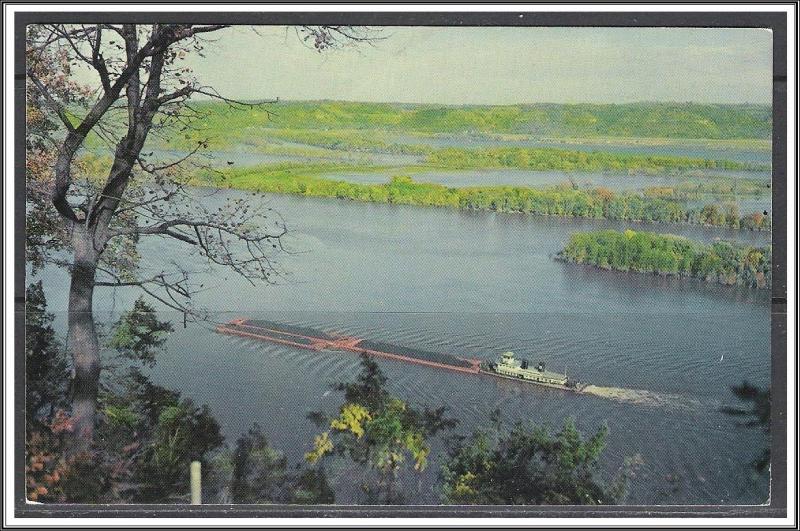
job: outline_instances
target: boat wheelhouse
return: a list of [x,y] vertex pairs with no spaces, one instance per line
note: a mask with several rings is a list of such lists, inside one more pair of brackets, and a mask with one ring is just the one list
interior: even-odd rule
[[530,367],[528,360],[516,358],[513,352],[509,351],[504,353],[495,362],[493,369],[499,375],[521,379],[545,384],[563,386],[567,385],[568,380],[566,375],[545,370],[545,365],[541,362],[534,367]]

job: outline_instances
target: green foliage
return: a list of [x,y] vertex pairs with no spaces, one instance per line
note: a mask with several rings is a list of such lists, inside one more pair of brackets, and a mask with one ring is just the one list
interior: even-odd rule
[[268,193],[278,193],[355,200],[355,201],[457,208],[468,210],[488,210],[500,212],[630,221],[683,223],[738,227],[754,230],[770,230],[770,217],[758,212],[739,218],[738,213],[732,214],[730,205],[708,205],[701,208],[690,208],[677,200],[633,192],[615,193],[606,189],[578,190],[568,186],[537,188],[510,186],[489,186],[450,188],[442,185],[418,182],[407,176],[394,176],[387,184],[361,184],[318,177],[320,168],[313,166],[294,168],[284,166],[272,167],[267,166],[226,171],[216,182],[216,186],[252,190]]
[[356,382],[342,382],[335,384],[334,388],[339,391],[343,391],[346,403],[363,405],[368,410],[377,410],[380,406],[388,401],[389,395],[385,388],[387,381],[387,377],[383,374],[374,358],[367,356],[362,356],[361,361],[362,369],[356,378]]
[[[762,429],[765,433],[770,434],[771,406],[771,391],[769,387],[762,389],[745,381],[740,385],[732,387],[733,394],[741,401],[750,404],[749,409],[740,407],[723,407],[722,412],[728,415],[739,418],[745,417],[750,419],[739,424],[745,427]],[[770,447],[768,445],[761,453],[761,455],[752,462],[752,466],[760,473],[768,472],[771,461]]]
[[565,248],[559,254],[560,258],[574,263],[594,265],[601,268],[625,271],[645,272],[698,278],[706,281],[742,285],[753,288],[771,288],[771,245],[764,248],[747,246],[721,241],[706,245],[679,236],[627,230],[623,233],[611,230],[599,231],[573,234]]
[[142,299],[137,299],[130,311],[124,313],[114,326],[109,344],[121,353],[122,364],[107,364],[99,398],[100,421],[97,430],[95,458],[105,471],[111,495],[115,500],[150,503],[183,500],[188,492],[189,464],[195,459],[207,466],[210,457],[223,443],[219,425],[207,406],[197,406],[179,393],[153,383],[143,371],[142,366],[153,367],[172,327],[170,323],[159,321],[153,308]]
[[232,456],[232,467],[230,485],[232,503],[283,503],[316,504],[334,503],[334,495],[323,469],[302,469],[296,472],[287,471],[286,457],[280,452],[271,447],[258,424],[254,424],[246,434],[239,438]]
[[67,361],[52,328],[53,315],[46,313],[46,300],[40,283],[28,286],[26,301],[26,350],[28,429],[26,435],[26,494],[31,501],[99,503],[111,502],[162,503],[185,501],[188,494],[189,465],[194,459],[203,463],[204,487],[233,491],[236,502],[311,503],[333,503],[333,492],[322,469],[299,468],[289,471],[283,454],[269,446],[257,425],[239,440],[234,453],[222,448],[223,440],[219,425],[207,406],[198,407],[177,392],[155,384],[142,371],[140,361],[151,367],[171,325],[157,320],[153,309],[141,299],[117,322],[112,333],[112,344],[121,351],[128,365],[107,366],[99,398],[99,418],[96,441],[91,454],[65,455],[64,437],[73,429],[69,414],[60,408],[67,406]]
[[89,455],[85,454],[78,455],[66,458],[65,463],[58,486],[58,490],[62,495],[60,501],[67,501],[71,503],[96,503],[109,500],[110,480],[111,476],[109,468],[106,463],[99,463]]
[[109,405],[103,411],[109,423],[118,427],[134,427],[139,420],[139,417],[137,413],[128,407],[123,406]]
[[57,337],[53,328],[54,315],[47,311],[47,303],[41,281],[26,286],[25,310],[25,495],[27,500],[42,502],[62,502],[66,500],[85,501],[100,498],[106,485],[98,467],[87,466],[86,456],[76,455],[69,458],[64,454],[64,433],[72,428],[65,411],[69,404],[69,364],[66,353]]
[[691,198],[699,198],[708,195],[725,198],[734,198],[738,196],[750,195],[757,196],[770,194],[771,184],[768,180],[748,178],[731,178],[723,176],[704,176],[696,180],[689,180],[667,186],[648,187],[643,190],[644,195],[651,197],[670,198],[680,200],[685,200]]
[[425,469],[430,451],[428,440],[441,430],[452,428],[456,422],[444,417],[444,408],[417,410],[403,401],[388,394],[385,388],[386,379],[373,359],[366,355],[362,357],[362,370],[355,383],[339,383],[333,387],[345,393],[345,401],[336,417],[329,419],[319,412],[309,415],[327,429],[315,438],[313,449],[306,454],[307,461],[314,463],[332,455],[344,456],[378,474],[376,485],[366,485],[365,489],[371,500],[379,500],[385,503],[397,503],[402,501],[402,495],[396,491],[396,481],[407,459],[412,459],[414,471]]
[[123,314],[115,325],[113,334],[109,342],[109,346],[115,349],[128,359],[138,361],[150,366],[154,366],[156,353],[162,349],[169,333],[173,331],[172,325],[168,322],[159,321],[153,307],[140,297],[136,300],[132,309]]
[[68,401],[67,397],[69,385],[68,362],[66,354],[55,334],[53,327],[54,316],[47,312],[47,304],[41,281],[26,287],[25,310],[25,391],[26,425],[28,429],[49,422],[56,409],[67,407]]
[[[151,426],[156,424],[161,413],[165,409],[178,403],[180,398],[180,393],[154,384],[139,368],[133,367],[126,373],[124,389],[118,392],[114,399],[135,409],[146,422]],[[110,401],[113,396],[109,396]]]
[[222,103],[196,103],[196,108],[205,114],[201,134],[241,131],[251,137],[261,129],[295,130],[302,129],[341,129],[356,130],[373,129],[404,132],[441,132],[462,133],[477,132],[534,134],[561,137],[596,137],[600,136],[705,139],[766,139],[771,137],[772,120],[771,107],[767,105],[729,105],[682,103],[583,104],[546,104],[491,106],[474,105],[453,106],[327,101],[281,102],[266,108],[233,108]]
[[742,228],[752,230],[767,230],[771,229],[771,218],[767,215],[760,212],[756,212],[743,216],[740,220],[739,226]]
[[[662,143],[674,136],[653,128],[649,130],[633,128],[597,130],[593,127],[577,126],[578,122],[595,124],[600,120],[569,121],[570,112],[543,113],[539,112],[527,113],[520,107],[488,107],[432,108],[408,106],[397,108],[381,104],[354,104],[337,102],[280,103],[274,113],[259,109],[233,109],[215,104],[200,104],[204,117],[195,129],[165,136],[159,147],[189,151],[201,144],[213,150],[241,150],[253,152],[329,158],[337,155],[330,150],[350,153],[367,152],[425,155],[428,163],[439,168],[517,168],[538,170],[655,172],[701,169],[769,169],[769,165],[761,165],[725,160],[710,160],[698,158],[544,148],[506,147],[482,149],[451,148],[437,149],[407,139],[416,135],[439,134],[522,135],[535,138],[547,135],[563,138],[579,136],[590,141],[592,137],[658,137]],[[677,134],[676,138],[769,139],[767,128],[767,136],[718,136],[718,130],[692,137]],[[525,121],[534,120],[534,127]]]
[[334,492],[327,479],[324,469],[318,468],[305,468],[292,480],[292,494],[291,503],[302,504],[330,504],[334,503]]
[[207,406],[196,407],[190,399],[183,399],[178,402],[164,408],[160,413],[156,424],[152,428],[152,438],[144,448],[134,474],[139,481],[140,488],[136,495],[136,499],[143,502],[163,501],[176,494],[183,495],[189,483],[189,464],[196,459],[204,464],[209,453],[220,446],[223,441],[219,426]]
[[448,148],[432,151],[427,158],[428,163],[438,167],[463,169],[482,168],[515,168],[531,170],[582,171],[619,171],[657,173],[669,170],[716,169],[736,170],[749,169],[765,169],[754,165],[732,161],[670,156],[642,155],[619,153],[577,151],[549,148],[504,147],[500,148],[478,149]]
[[584,439],[571,419],[567,419],[559,432],[553,433],[542,427],[518,423],[505,432],[499,424],[493,431],[477,431],[467,438],[456,439],[449,451],[449,456],[441,471],[444,499],[447,503],[464,504],[496,504],[531,505],[548,504],[596,505],[618,503],[621,495],[620,486],[605,486],[596,477],[596,464],[605,446],[607,428],[603,427],[588,439]]
[[[750,165],[727,161],[707,161],[677,157],[652,157],[606,153],[583,153],[560,150],[541,150],[518,148],[503,150],[436,150],[412,138],[438,134],[538,138],[564,140],[603,141],[608,138],[648,140],[650,144],[659,145],[689,139],[768,149],[771,135],[771,110],[769,106],[747,105],[709,105],[662,103],[611,105],[571,105],[447,106],[318,101],[305,102],[281,102],[267,107],[235,108],[220,102],[198,102],[193,105],[199,116],[192,128],[176,127],[162,136],[149,138],[147,149],[169,149],[189,151],[201,145],[211,150],[240,151],[270,154],[331,158],[361,152],[427,155],[441,167],[509,167],[580,170],[594,168],[622,169],[632,171],[652,171],[665,168],[744,168]],[[85,142],[90,150],[102,149],[104,143],[92,133]],[[558,157],[552,151],[564,151]]]
[[233,456],[233,466],[231,488],[232,503],[254,503],[273,502],[278,500],[281,493],[286,465],[286,459],[281,453],[271,448],[258,425],[254,425],[246,434],[239,438]]

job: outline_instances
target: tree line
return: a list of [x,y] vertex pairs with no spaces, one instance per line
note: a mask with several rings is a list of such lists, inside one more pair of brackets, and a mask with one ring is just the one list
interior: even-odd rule
[[603,230],[592,232],[574,233],[558,256],[563,260],[580,264],[588,264],[605,269],[697,278],[710,282],[766,289],[771,288],[771,246],[757,247],[722,241],[707,245],[683,237],[648,232]]
[[708,204],[700,207],[688,207],[685,201],[643,193],[629,192],[618,193],[603,187],[585,190],[566,185],[543,188],[508,186],[448,187],[438,184],[418,182],[407,176],[395,176],[386,184],[362,184],[310,176],[307,169],[302,168],[249,168],[196,177],[194,183],[272,193],[292,194],[353,200],[367,202],[457,208],[467,210],[485,210],[499,212],[626,221],[683,223],[754,230],[771,230],[771,219],[769,215],[759,212],[742,215],[736,203],[730,202]]
[[585,151],[545,148],[501,147],[481,149],[447,148],[432,151],[427,157],[427,162],[440,167],[465,169],[474,168],[512,168],[534,170],[581,171],[621,171],[655,173],[672,170],[712,169],[729,170],[752,170],[769,168],[742,162],[674,156],[629,154],[595,151]]
[[199,108],[207,113],[212,122],[241,122],[250,127],[257,126],[294,129],[377,129],[407,132],[432,132],[465,133],[471,132],[536,134],[563,137],[592,137],[603,136],[651,138],[718,139],[767,139],[771,137],[772,118],[770,105],[734,105],[675,103],[587,104],[476,105],[459,105],[402,104],[334,101],[281,101],[264,113],[239,112],[232,116],[224,106],[213,103],[198,103]]

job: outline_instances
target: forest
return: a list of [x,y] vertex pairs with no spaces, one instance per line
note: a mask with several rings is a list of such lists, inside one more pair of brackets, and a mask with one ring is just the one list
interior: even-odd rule
[[568,243],[559,255],[560,259],[579,264],[588,264],[604,269],[696,278],[706,281],[729,285],[738,285],[768,290],[771,286],[772,246],[756,247],[721,241],[708,245],[678,236],[628,230],[622,232],[611,230],[602,231],[577,233],[572,234]]

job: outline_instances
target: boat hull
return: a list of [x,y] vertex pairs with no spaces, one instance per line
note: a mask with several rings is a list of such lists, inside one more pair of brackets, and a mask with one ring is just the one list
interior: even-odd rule
[[480,373],[494,377],[511,380],[517,382],[556,389],[558,389],[575,393],[580,393],[585,388],[587,384],[576,383],[574,386],[543,382],[501,374],[490,370],[482,369],[481,368]]

